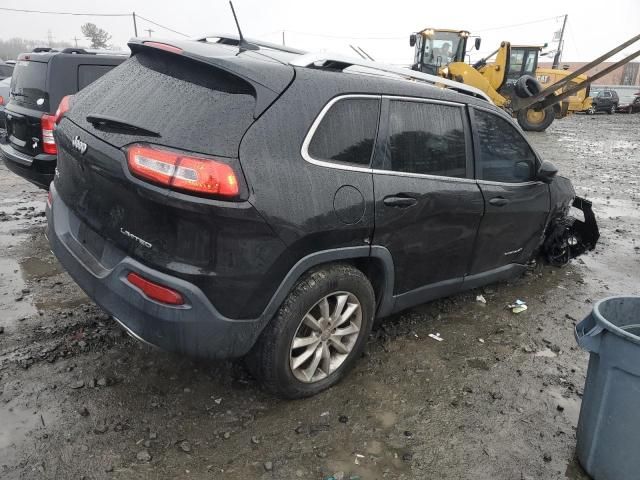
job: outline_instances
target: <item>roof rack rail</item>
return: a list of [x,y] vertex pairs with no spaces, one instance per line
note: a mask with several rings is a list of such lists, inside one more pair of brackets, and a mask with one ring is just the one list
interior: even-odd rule
[[[303,55],[309,53],[305,51],[268,42],[247,38],[243,38],[247,42],[257,46],[289,53]],[[208,38],[215,38],[219,39],[217,43],[233,45],[239,45],[240,39],[238,35],[228,34],[212,33],[204,36],[196,38],[196,41],[206,42]]]
[[83,48],[79,48],[67,47],[62,50],[61,53],[76,54],[95,54],[95,52],[89,52]]
[[59,51],[58,50],[51,47],[36,47],[32,49],[32,53],[55,52]]
[[329,54],[328,53],[309,53],[301,56],[290,61],[289,64],[296,67],[319,68],[331,68],[341,70],[353,66],[357,66],[400,76],[410,80],[422,81],[438,87],[444,87],[485,100],[492,103],[490,98],[483,92],[477,88],[437,76],[424,73],[383,63],[337,55]]

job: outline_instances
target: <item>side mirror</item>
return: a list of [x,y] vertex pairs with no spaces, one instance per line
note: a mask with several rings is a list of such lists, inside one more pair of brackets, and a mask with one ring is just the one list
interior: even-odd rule
[[412,34],[411,34],[409,39],[409,43],[411,47],[414,47],[416,43],[416,34],[414,33]]
[[538,170],[537,175],[537,179],[545,183],[550,183],[556,175],[558,171],[557,167],[552,163],[548,161],[543,161]]
[[479,50],[481,45],[481,38],[476,36],[474,45],[476,50]]

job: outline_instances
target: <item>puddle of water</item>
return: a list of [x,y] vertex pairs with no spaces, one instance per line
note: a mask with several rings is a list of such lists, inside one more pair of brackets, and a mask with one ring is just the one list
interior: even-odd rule
[[581,403],[579,399],[574,396],[568,398],[564,397],[560,388],[552,387],[548,389],[548,393],[552,398],[555,405],[559,406],[563,409],[562,412],[573,425],[577,426],[578,422]]
[[[27,287],[20,272],[20,267],[17,261],[9,258],[0,258],[0,323],[4,326],[37,313],[36,309],[32,303],[29,295],[22,294],[22,290]],[[15,300],[20,297],[22,300]]]
[[[0,411],[0,425],[3,425],[0,429],[0,453],[9,447],[13,445],[19,450],[19,445],[25,441],[28,434],[35,430],[44,429],[43,419],[46,425],[48,415],[37,410],[14,406],[15,407],[4,407]],[[6,453],[11,456],[10,452]]]
[[590,480],[590,478],[580,465],[577,458],[573,458],[571,462],[567,466],[565,473],[565,477],[571,480]]
[[54,261],[50,262],[45,259],[38,257],[29,257],[20,264],[25,278],[29,280],[40,278],[45,278],[54,276],[58,274],[62,273],[59,263]]

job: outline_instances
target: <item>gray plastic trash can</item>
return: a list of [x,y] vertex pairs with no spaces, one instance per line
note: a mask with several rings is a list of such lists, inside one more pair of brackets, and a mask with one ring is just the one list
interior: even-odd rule
[[596,303],[591,313],[575,327],[575,335],[579,346],[591,353],[577,431],[577,454],[582,467],[596,480],[632,480],[640,478],[640,297],[610,297]]

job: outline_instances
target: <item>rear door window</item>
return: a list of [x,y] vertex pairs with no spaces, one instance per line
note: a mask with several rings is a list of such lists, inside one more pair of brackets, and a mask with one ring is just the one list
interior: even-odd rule
[[78,65],[78,89],[80,90],[84,88],[114,68],[114,66],[102,65]]
[[464,178],[467,174],[466,144],[463,119],[463,109],[457,106],[434,103],[407,101],[392,101],[390,105],[389,122],[389,153],[385,162],[384,169],[407,173]]
[[484,180],[507,183],[519,183],[535,180],[537,160],[534,152],[523,137],[509,121],[494,114],[480,110],[474,110],[474,124],[477,134],[479,147],[478,164],[478,178]]
[[36,110],[49,112],[49,100],[46,88],[47,70],[48,64],[43,62],[29,61],[22,60],[17,62],[13,72],[11,84],[11,100],[18,104],[23,105]]
[[0,77],[9,77],[11,76],[14,68],[8,65],[0,65]]
[[366,167],[370,165],[378,123],[380,98],[343,98],[334,103],[323,117],[312,137],[308,147],[308,153],[313,160],[330,161]]

